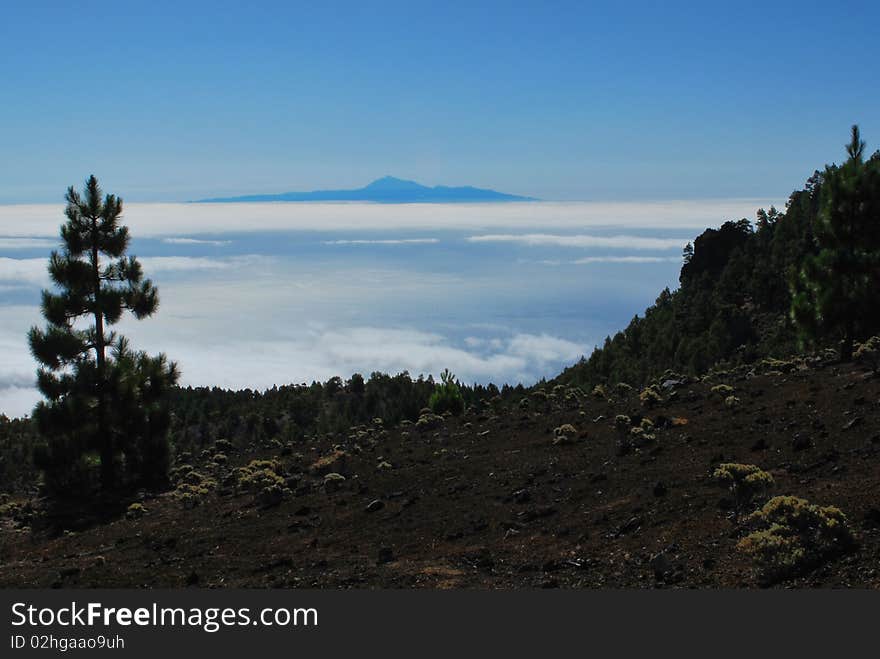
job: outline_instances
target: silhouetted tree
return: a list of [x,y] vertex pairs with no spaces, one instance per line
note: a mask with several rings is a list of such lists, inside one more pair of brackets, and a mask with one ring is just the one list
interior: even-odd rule
[[847,147],[848,160],[840,166],[832,165],[825,168],[820,205],[814,228],[818,253],[806,258],[793,285],[792,315],[806,340],[832,337],[840,340],[840,356],[843,361],[851,360],[855,340],[869,331],[875,323],[877,294],[880,289],[880,168],[875,158],[864,160],[865,143],[861,140],[858,127],[853,125],[851,141]]
[[39,363],[38,387],[46,399],[37,404],[33,415],[44,442],[34,455],[44,472],[47,486],[56,491],[79,481],[88,471],[89,459],[99,458],[101,483],[105,491],[117,486],[123,464],[126,472],[140,482],[152,482],[166,478],[168,459],[167,431],[170,420],[164,402],[164,393],[179,378],[175,364],[168,362],[163,354],[153,358],[130,349],[125,338],[104,329],[117,323],[127,310],[140,320],[154,313],[158,304],[157,289],[143,275],[141,265],[134,256],[125,257],[130,238],[127,228],[119,224],[123,201],[112,194],[104,197],[94,175],[87,180],[82,195],[72,187],[67,192],[66,222],[61,228],[63,252],[52,251],[48,269],[55,289],[42,291],[42,312],[47,322],[46,329],[32,328],[29,333],[30,349]]

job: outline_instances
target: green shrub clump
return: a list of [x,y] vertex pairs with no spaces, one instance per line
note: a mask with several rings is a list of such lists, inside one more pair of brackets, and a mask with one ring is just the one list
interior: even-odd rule
[[641,425],[630,429],[629,434],[629,438],[632,444],[637,447],[652,444],[656,439],[656,434],[649,432],[648,433],[642,425]]
[[416,431],[423,432],[436,429],[442,426],[444,420],[443,417],[431,412],[420,415],[415,425]]
[[732,386],[725,384],[719,384],[712,387],[710,391],[714,395],[720,398],[725,399],[730,396],[734,395],[734,389]]
[[722,463],[714,471],[713,478],[723,485],[728,487],[734,498],[734,509],[737,516],[750,504],[757,498],[764,495],[774,485],[774,480],[771,474],[754,465],[737,463]]
[[201,504],[202,500],[218,485],[216,480],[201,473],[188,464],[183,464],[171,470],[172,479],[176,482],[176,487],[172,494],[175,498],[179,500],[185,509],[191,509]]
[[828,560],[853,548],[856,542],[845,515],[837,508],[830,506],[822,507],[793,496],[776,496],[747,518],[747,523],[757,528],[738,543],[737,548],[751,558],[757,566],[760,578],[768,584],[802,574]]
[[280,504],[283,500],[290,497],[292,493],[288,487],[282,475],[283,471],[280,462],[276,460],[253,460],[247,466],[239,468],[236,473],[237,478],[236,487],[238,491],[253,493],[258,504],[262,507],[269,507]]
[[459,385],[456,380],[454,375],[446,368],[441,374],[441,378],[442,382],[436,385],[434,390],[429,399],[429,408],[436,414],[442,414],[449,412],[454,415],[460,415],[464,410],[464,400]]
[[639,395],[639,399],[644,406],[650,408],[658,404],[662,403],[663,398],[657,386],[655,385],[651,385],[643,390]]
[[578,434],[577,428],[570,424],[564,424],[554,429],[554,438],[553,445],[570,444],[575,440]]

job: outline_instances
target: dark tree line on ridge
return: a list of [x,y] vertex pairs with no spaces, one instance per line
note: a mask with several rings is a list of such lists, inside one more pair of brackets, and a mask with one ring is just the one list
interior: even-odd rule
[[852,357],[853,344],[880,332],[880,305],[876,304],[880,283],[880,150],[866,159],[858,128],[854,126],[846,162],[814,172],[803,189],[791,194],[784,211],[759,209],[754,225],[746,219],[725,222],[719,229],[708,229],[685,247],[679,290],[664,290],[649,308],[585,359],[567,369],[556,380],[563,383],[590,386],[602,382],[642,384],[669,370],[698,376],[716,365],[737,365],[765,357],[783,357],[819,347],[835,347],[844,361]]

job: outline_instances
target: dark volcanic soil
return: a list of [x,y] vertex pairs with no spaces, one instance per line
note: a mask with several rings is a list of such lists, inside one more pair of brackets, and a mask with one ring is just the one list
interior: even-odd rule
[[[722,587],[757,586],[751,563],[734,548],[741,533],[723,504],[729,494],[709,478],[715,465],[723,460],[755,464],[771,472],[776,482],[773,494],[790,494],[843,509],[859,540],[858,549],[782,586],[880,588],[880,380],[856,368],[829,365],[790,372],[683,384],[671,399],[651,409],[642,408],[636,392],[606,401],[588,395],[550,412],[522,411],[515,405],[499,413],[470,414],[423,433],[412,427],[352,431],[351,437],[319,440],[289,448],[232,453],[225,473],[253,459],[279,456],[295,493],[277,506],[261,510],[251,494],[238,494],[221,484],[188,511],[173,492],[143,500],[148,514],[53,537],[48,532],[18,527],[8,518],[0,532],[0,586],[129,587],[318,587],[323,588]],[[688,421],[658,428],[654,445],[618,456],[614,416],[619,413]],[[310,465],[332,452],[334,443],[349,455],[339,468],[348,476],[337,491],[329,492]],[[709,388],[722,381],[734,386],[741,405],[730,410]],[[580,436],[568,445],[553,445],[553,429],[565,423],[574,425]]]

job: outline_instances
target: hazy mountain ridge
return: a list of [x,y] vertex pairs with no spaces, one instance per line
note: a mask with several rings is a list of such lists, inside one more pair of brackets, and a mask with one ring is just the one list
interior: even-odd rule
[[263,202],[280,201],[297,202],[314,201],[367,201],[381,203],[445,203],[537,201],[534,198],[510,194],[468,186],[455,187],[443,186],[428,187],[414,181],[385,176],[370,183],[362,188],[343,190],[324,190],[270,194],[261,194],[201,199],[198,203]]

